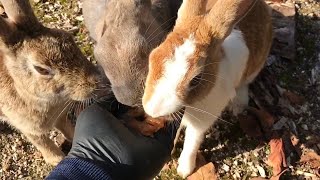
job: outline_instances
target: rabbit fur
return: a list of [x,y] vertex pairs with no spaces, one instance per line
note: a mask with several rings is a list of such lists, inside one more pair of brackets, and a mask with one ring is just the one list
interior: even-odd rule
[[172,27],[175,19],[178,7],[180,6],[181,0],[83,0],[83,11],[85,23],[90,33],[90,35],[95,42],[94,54],[97,61],[104,71],[111,83],[112,90],[115,96],[120,103],[130,106],[141,106],[141,101],[143,93],[143,88],[148,69],[148,58],[150,51],[160,43],[168,32]]
[[[272,43],[272,26],[269,8],[263,0],[184,0],[178,12],[178,17],[173,31],[167,36],[166,40],[151,52],[149,59],[149,69],[143,99],[143,107],[147,114],[156,117],[174,114],[182,107],[186,108],[181,122],[186,128],[184,147],[179,159],[178,173],[183,177],[187,177],[195,169],[196,155],[206,132],[218,118],[230,101],[235,114],[241,112],[248,102],[248,84],[253,81],[264,65]],[[207,4],[212,4],[209,10]]]
[[94,65],[90,63],[82,53],[75,43],[71,35],[64,31],[56,29],[49,29],[40,24],[34,14],[30,4],[29,0],[0,0],[4,7],[7,17],[0,16],[0,105],[1,119],[23,133],[27,138],[42,154],[46,162],[50,164],[55,165],[64,158],[64,153],[54,143],[49,137],[48,132],[54,128],[62,132],[66,139],[72,140],[74,131],[74,127],[67,118],[67,110],[73,102],[86,100],[92,97],[92,94],[97,87],[97,83],[100,77]]

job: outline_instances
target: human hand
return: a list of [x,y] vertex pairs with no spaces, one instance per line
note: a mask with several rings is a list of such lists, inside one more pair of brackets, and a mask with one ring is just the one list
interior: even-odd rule
[[78,117],[76,125],[72,148],[66,158],[81,158],[96,162],[98,162],[108,170],[115,179],[150,179],[156,176],[160,171],[163,166],[170,158],[170,154],[173,147],[173,142],[178,127],[175,127],[176,124],[172,123],[156,132],[153,138],[144,136],[139,133],[135,130],[127,127],[124,123],[109,112],[108,105],[96,103],[85,109]]

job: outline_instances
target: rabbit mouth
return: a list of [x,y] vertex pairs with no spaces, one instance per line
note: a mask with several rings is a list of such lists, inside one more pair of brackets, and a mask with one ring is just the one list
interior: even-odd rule
[[81,95],[75,94],[71,95],[71,99],[75,101],[84,101],[89,100],[94,98],[93,94],[92,93],[88,93],[88,94]]

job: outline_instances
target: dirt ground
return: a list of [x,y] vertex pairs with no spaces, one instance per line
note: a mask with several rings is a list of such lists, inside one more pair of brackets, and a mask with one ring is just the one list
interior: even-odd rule
[[[289,1],[284,6],[290,7],[290,2],[294,5],[287,12],[288,16],[292,15],[287,23],[293,22],[289,29],[295,33],[294,37],[288,36],[280,26],[274,30],[281,34],[276,38],[277,42],[274,46],[266,66],[258,78],[251,86],[250,101],[251,106],[269,113],[275,121],[272,127],[280,133],[285,144],[285,133],[290,133],[290,138],[294,137],[300,140],[294,147],[289,148],[285,145],[285,156],[286,166],[287,171],[282,174],[281,179],[320,179],[320,168],[309,160],[302,161],[306,154],[313,152],[320,154],[320,32],[320,2],[316,0],[299,0]],[[218,179],[250,179],[254,177],[271,178],[274,171],[268,162],[268,158],[272,150],[272,145],[268,142],[265,131],[259,138],[252,136],[252,129],[246,130],[249,124],[241,122],[241,117],[233,117],[226,111],[221,118],[232,124],[220,121],[212,127],[208,133],[200,151],[206,162],[213,162]],[[44,162],[40,153],[18,132],[9,127],[4,123],[0,123],[0,159],[1,163],[0,175],[1,179],[43,179],[53,168]],[[77,42],[89,60],[95,63],[92,53],[92,44],[83,23],[81,4],[78,0],[32,0],[37,15],[46,26],[61,28],[67,30],[73,34]],[[163,167],[163,171],[154,179],[181,179],[176,173],[177,160],[182,147],[182,136],[178,142],[176,152],[173,156],[173,160]],[[60,139],[56,132],[51,132],[52,137],[59,143]]]

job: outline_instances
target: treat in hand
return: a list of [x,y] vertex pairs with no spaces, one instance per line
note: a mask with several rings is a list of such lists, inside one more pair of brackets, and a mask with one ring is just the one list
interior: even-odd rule
[[136,130],[142,134],[142,135],[149,136],[153,136],[153,134],[165,126],[167,119],[168,118],[164,117],[153,118],[145,113],[142,108],[135,108],[129,110],[126,115],[127,123],[128,126]]

